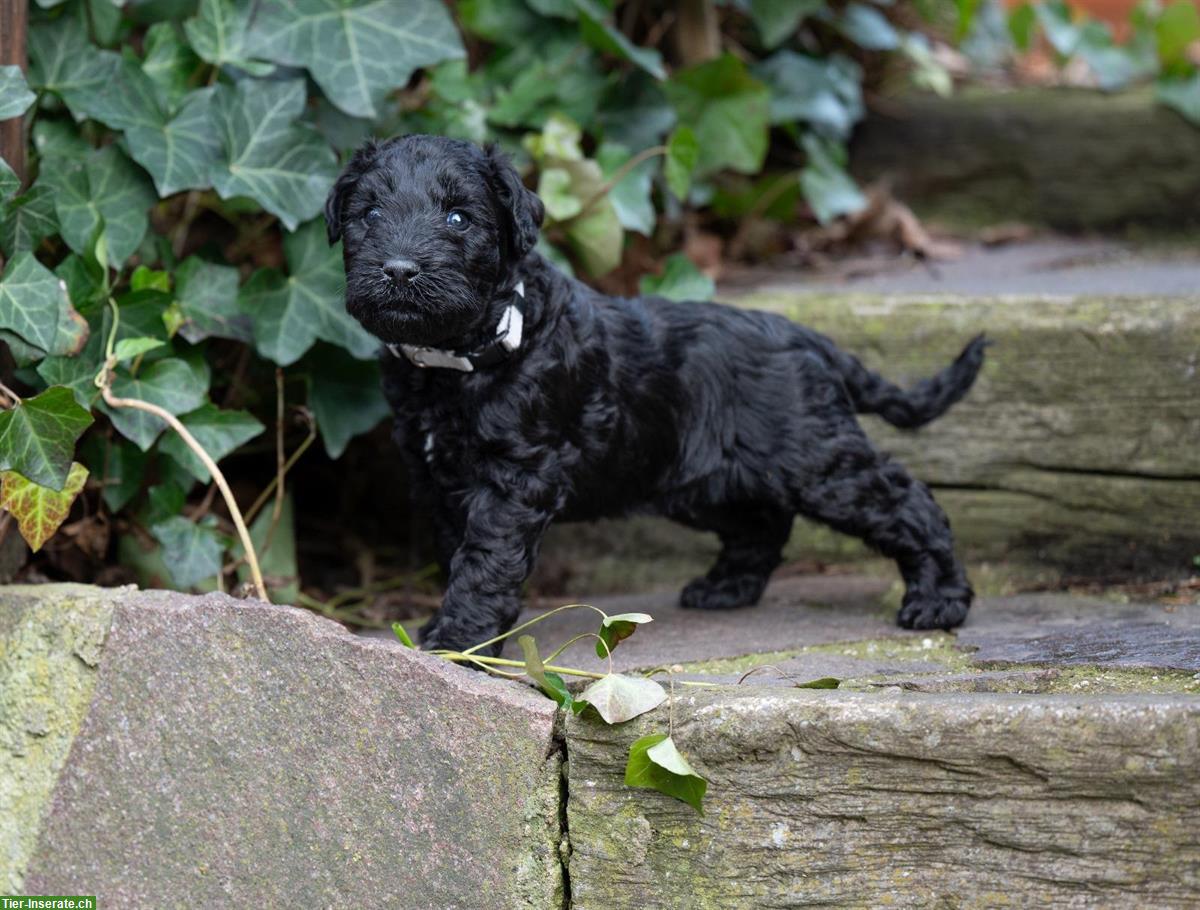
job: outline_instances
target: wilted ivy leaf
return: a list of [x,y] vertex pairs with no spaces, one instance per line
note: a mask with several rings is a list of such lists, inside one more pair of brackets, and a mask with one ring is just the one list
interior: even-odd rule
[[151,174],[159,194],[164,197],[186,189],[207,189],[211,184],[211,172],[221,150],[212,110],[216,89],[209,87],[196,90],[187,95],[172,116],[156,111],[152,122],[125,127],[125,137],[131,156]]
[[29,30],[28,49],[30,59],[29,80],[33,87],[53,92],[59,96],[77,118],[91,117],[93,108],[103,109],[109,102],[107,95],[111,91],[121,59],[117,54],[95,48],[89,40],[84,26],[77,18],[65,16],[55,20],[36,23]]
[[198,524],[182,516],[175,515],[151,526],[151,534],[162,546],[163,561],[175,585],[184,590],[215,576],[221,568],[225,546],[221,536],[214,527],[216,521],[211,516]]
[[213,104],[213,122],[221,138],[222,150],[210,168],[210,181],[222,198],[249,197],[279,217],[288,230],[295,230],[298,224],[319,214],[337,171],[337,161],[331,149],[314,129],[296,121],[304,109],[307,94],[303,80],[274,82],[246,79],[233,87],[221,86]]
[[604,659],[622,641],[630,636],[635,632],[638,625],[652,622],[653,618],[649,614],[641,613],[625,613],[606,616],[602,622],[599,634],[601,641],[596,644],[596,655]]
[[624,722],[652,710],[663,702],[667,696],[662,686],[653,680],[616,674],[609,674],[590,685],[581,693],[578,700],[587,702],[599,713],[606,723],[613,724]]
[[699,159],[699,147],[695,134],[691,128],[685,125],[680,125],[671,134],[668,140],[664,168],[665,177],[669,189],[679,200],[686,200],[691,183],[692,175]]
[[680,122],[691,125],[698,143],[697,174],[703,177],[725,167],[745,173],[755,173],[761,168],[768,146],[769,94],[767,87],[751,76],[742,62],[729,53],[716,59],[678,72],[663,86],[668,98],[676,109]]
[[659,52],[651,48],[638,46],[632,42],[618,29],[606,23],[609,12],[595,0],[572,0],[578,13],[581,35],[586,43],[596,49],[630,61],[657,79],[666,79],[666,73]]
[[[181,421],[214,461],[218,462],[243,444],[261,434],[265,428],[261,422],[245,411],[221,410],[211,403],[206,403],[196,410],[180,417]],[[208,470],[177,433],[171,432],[160,443],[157,449],[172,456],[200,482],[207,483],[211,478]]]
[[846,6],[836,24],[843,35],[863,49],[883,51],[895,49],[899,44],[899,35],[895,29],[879,10],[861,3],[853,2]]
[[[649,236],[653,233],[656,222],[656,214],[651,197],[651,187],[657,163],[654,157],[650,157],[641,162],[623,176],[619,182],[610,190],[609,197],[622,227]],[[616,174],[632,157],[624,146],[606,143],[596,151],[596,159],[606,180],[611,180]]]
[[[176,416],[195,410],[204,403],[206,390],[199,385],[190,367],[182,360],[172,358],[157,361],[142,368],[135,377],[119,371],[112,382],[112,391],[117,397],[138,399],[158,405]],[[147,452],[167,426],[161,419],[144,411],[128,408],[112,408],[102,405],[117,430]]]
[[823,58],[808,57],[789,50],[781,50],[757,66],[754,73],[771,88],[770,113],[772,124],[785,124],[802,119],[827,134],[846,138],[855,123],[862,118],[864,111],[861,93],[861,69],[856,63],[839,53]]
[[1159,102],[1175,110],[1194,124],[1200,125],[1200,71],[1187,78],[1159,79],[1156,85],[1156,97]]
[[749,11],[765,47],[771,49],[778,46],[794,33],[803,19],[811,16],[824,7],[824,0],[749,0]]
[[416,649],[416,644],[400,622],[393,622],[391,627],[398,640],[406,647],[412,649]]
[[26,343],[48,355],[72,355],[82,350],[88,339],[89,330],[86,321],[71,305],[64,282],[39,263],[31,252],[21,252],[11,259],[0,280],[0,329],[13,333]]
[[300,358],[319,338],[344,348],[360,359],[373,358],[380,345],[346,312],[344,304],[344,278],[340,243],[331,248],[327,242],[324,226],[320,221],[314,221],[285,236],[283,243],[290,274],[286,277],[275,269],[259,270],[241,287],[238,306],[253,319],[256,346],[261,356],[286,367]]
[[20,67],[16,65],[2,65],[0,69],[0,121],[20,116],[26,111],[36,98],[35,94],[29,90],[23,73]]
[[256,18],[253,35],[256,53],[280,63],[307,68],[328,98],[345,112],[359,117],[375,117],[384,93],[405,85],[415,69],[465,55],[458,33],[444,5],[438,0],[409,0],[403,3],[387,0],[348,3],[337,0],[264,0]]
[[200,7],[196,16],[184,23],[184,31],[195,53],[205,61],[216,66],[234,66],[256,76],[265,75],[275,69],[272,65],[253,59],[261,55],[249,47],[248,37],[248,18],[255,5],[236,3],[231,0],[201,0]]
[[715,285],[712,279],[699,270],[684,254],[674,254],[667,258],[663,272],[660,276],[647,275],[642,278],[639,284],[639,291],[645,295],[655,295],[678,301],[710,300],[715,292]]
[[211,263],[193,255],[183,262],[176,271],[176,298],[185,321],[180,325],[179,332],[186,340],[194,344],[208,337],[228,338],[249,343],[253,338],[253,329],[250,318],[238,308],[238,274],[236,268]]
[[0,247],[7,256],[12,256],[19,252],[35,249],[42,239],[58,232],[58,224],[54,206],[54,194],[43,184],[39,183],[22,195],[11,200],[5,204],[0,222]]
[[124,508],[140,489],[145,475],[147,455],[135,446],[119,438],[107,439],[97,434],[90,434],[81,447],[82,460],[89,467],[94,482],[100,484],[102,498],[111,511],[117,512]]
[[76,440],[93,421],[92,416],[77,403],[71,390],[63,387],[51,387],[42,393],[0,413],[0,471],[15,471],[33,483],[58,491],[64,488],[73,458]]
[[19,531],[34,552],[38,551],[42,546],[58,529],[67,517],[73,502],[83,487],[88,475],[87,469],[78,463],[71,463],[66,482],[61,491],[56,491],[29,481],[20,474],[12,471],[0,472],[0,508],[9,511],[16,519]]
[[666,734],[657,733],[641,737],[631,745],[626,768],[625,782],[628,786],[653,789],[687,803],[703,816],[702,801],[707,789],[707,781],[698,775],[678,750],[671,737]]
[[803,137],[803,144],[809,160],[801,175],[801,185],[808,202],[818,220],[825,224],[840,216],[861,210],[866,204],[865,198],[836,156],[837,147],[821,141],[818,137],[810,134]]
[[352,438],[372,430],[390,415],[391,411],[381,391],[379,367],[375,360],[365,361],[350,356],[342,349],[320,344],[305,361],[309,376],[308,403],[312,410],[327,453],[331,459],[340,458]]
[[74,167],[63,167],[41,177],[55,192],[55,209],[63,238],[74,251],[83,255],[91,254],[97,234],[102,229],[107,242],[107,254],[111,265],[118,266],[137,250],[148,227],[148,208],[158,199],[142,172],[129,161],[114,144],[94,152]]

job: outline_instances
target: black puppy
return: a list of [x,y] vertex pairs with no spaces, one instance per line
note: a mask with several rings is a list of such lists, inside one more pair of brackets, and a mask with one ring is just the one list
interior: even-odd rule
[[870,372],[826,337],[775,315],[706,303],[605,297],[561,273],[533,250],[545,209],[500,152],[444,137],[408,136],[362,147],[337,181],[325,205],[330,242],[344,238],[347,310],[386,345],[384,383],[416,490],[433,510],[440,561],[450,577],[442,608],[422,632],[426,648],[466,648],[510,628],[518,613],[521,586],[533,567],[543,534],[551,522],[651,512],[719,535],[723,549],[710,572],[683,588],[682,607],[723,609],[753,605],[762,593],[797,514],[824,522],[896,560],[907,587],[897,621],[907,628],[950,628],[962,623],[974,595],[955,556],[948,521],[927,488],[874,448],[856,421],[855,413],[875,413],[897,427],[916,428],[936,418],[966,393],[981,367],[986,341],[977,337],[945,371],[906,392]]

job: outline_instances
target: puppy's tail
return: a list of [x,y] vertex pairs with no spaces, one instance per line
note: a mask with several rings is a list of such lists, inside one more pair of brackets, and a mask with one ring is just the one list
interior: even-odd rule
[[835,349],[834,362],[842,374],[858,413],[876,414],[894,426],[904,429],[916,429],[934,420],[965,396],[974,382],[983,363],[985,349],[992,343],[981,333],[967,345],[953,363],[934,376],[924,379],[906,391],[867,369],[853,356]]

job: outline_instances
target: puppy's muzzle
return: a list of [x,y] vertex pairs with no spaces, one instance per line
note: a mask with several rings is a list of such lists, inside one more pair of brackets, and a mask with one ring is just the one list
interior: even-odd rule
[[410,259],[403,259],[397,258],[385,262],[381,268],[384,273],[392,284],[401,287],[410,282],[420,274],[420,269],[417,263]]

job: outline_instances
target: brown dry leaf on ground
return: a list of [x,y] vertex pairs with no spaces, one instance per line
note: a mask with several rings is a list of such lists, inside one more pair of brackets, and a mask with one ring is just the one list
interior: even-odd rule
[[824,228],[804,235],[805,246],[814,251],[831,252],[838,248],[863,246],[869,242],[882,240],[896,245],[903,251],[925,260],[950,260],[958,258],[963,253],[959,244],[933,238],[908,206],[896,199],[885,184],[875,184],[867,189],[868,204],[860,212],[847,216]]

